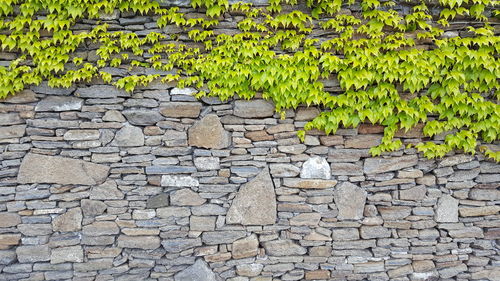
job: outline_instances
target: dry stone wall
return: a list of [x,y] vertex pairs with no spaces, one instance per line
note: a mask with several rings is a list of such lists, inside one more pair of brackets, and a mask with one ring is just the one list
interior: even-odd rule
[[[482,155],[473,156],[458,154],[437,160],[426,160],[413,149],[405,149],[379,157],[369,157],[369,148],[381,140],[382,127],[365,124],[356,129],[342,129],[332,137],[313,130],[301,144],[295,132],[320,112],[315,107],[288,111],[285,119],[280,119],[269,102],[259,99],[251,101],[233,100],[222,102],[213,98],[197,100],[191,96],[193,89],[179,89],[171,85],[153,84],[129,94],[96,81],[68,89],[52,89],[42,84],[0,102],[0,280],[222,280],[245,281],[298,280],[500,280],[500,165],[485,160]],[[155,29],[153,19],[122,14],[109,19],[115,28],[143,32]],[[419,142],[423,135],[417,130],[398,134],[405,144]],[[127,73],[127,69],[108,69],[117,78]],[[334,81],[325,81],[328,89],[339,90]],[[222,26],[235,27],[232,18],[227,17]],[[95,58],[89,45],[88,60]]]

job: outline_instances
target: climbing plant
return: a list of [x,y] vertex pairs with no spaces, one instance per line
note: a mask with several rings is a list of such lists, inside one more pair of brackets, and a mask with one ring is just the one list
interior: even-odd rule
[[[492,0],[439,0],[439,7],[426,0],[402,2],[371,0],[304,0],[307,9],[296,9],[299,0],[270,0],[267,6],[258,8],[244,2],[229,5],[227,0],[191,0],[192,7],[204,11],[206,16],[195,18],[182,14],[178,7],[164,8],[152,0],[3,0],[0,4],[0,46],[3,51],[15,53],[17,57],[7,66],[0,66],[0,98],[17,93],[27,87],[46,81],[50,87],[69,87],[75,83],[88,82],[98,79],[131,92],[137,87],[156,81],[167,83],[176,82],[179,87],[196,87],[200,90],[196,97],[213,96],[226,100],[235,96],[251,100],[258,93],[275,103],[277,112],[284,114],[285,110],[303,105],[313,105],[326,109],[305,126],[304,130],[319,129],[329,134],[335,133],[339,127],[356,127],[362,123],[382,124],[385,128],[381,144],[371,149],[372,156],[400,149],[403,143],[394,137],[398,130],[409,130],[422,124],[424,136],[446,135],[443,141],[418,143],[414,146],[428,158],[442,157],[454,149],[473,154],[479,149],[488,157],[500,162],[500,152],[478,145],[478,141],[492,143],[500,139],[499,77],[500,71],[498,57],[500,41],[489,22],[491,18],[498,17],[497,2]],[[105,19],[117,11],[153,16],[164,32],[151,32],[143,36],[123,31],[109,31]],[[160,74],[113,77],[105,68],[123,66],[153,68]],[[237,22],[238,34],[218,34],[215,29],[226,12],[245,16]],[[172,25],[185,29],[185,33],[197,46],[183,44],[175,39],[179,35],[167,33]],[[457,32],[444,32],[457,18],[475,23]],[[86,45],[98,46],[95,52],[96,61],[80,56],[78,50]],[[336,95],[325,91],[323,80],[337,81],[343,93]],[[83,21],[93,24],[86,32],[75,28]],[[402,5],[411,6],[409,13],[395,9]],[[360,13],[351,13],[348,7],[358,7]],[[306,131],[298,131],[299,138],[304,138]],[[318,29],[327,35],[317,37]]]

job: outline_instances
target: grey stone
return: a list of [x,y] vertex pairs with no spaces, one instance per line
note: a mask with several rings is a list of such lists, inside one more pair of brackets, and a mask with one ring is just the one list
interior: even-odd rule
[[117,186],[116,182],[112,180],[109,180],[104,183],[100,185],[93,187],[90,193],[90,199],[95,200],[119,200],[124,198],[124,194],[117,188]]
[[317,156],[309,158],[305,163],[304,161],[304,163],[301,170],[300,175],[301,178],[308,178],[327,179],[327,180],[331,178],[331,172],[330,167],[328,163],[324,158]]
[[10,125],[23,124],[24,122],[24,120],[20,118],[20,117],[18,113],[7,113],[5,114],[0,114],[0,124],[1,126]]
[[156,236],[134,236],[120,235],[117,240],[117,243],[118,247],[125,248],[135,248],[148,250],[152,250],[156,249],[160,247],[160,238]]
[[52,225],[50,224],[41,223],[38,223],[34,224],[19,224],[17,227],[18,229],[23,235],[28,236],[34,236],[47,235],[52,233]]
[[146,174],[176,174],[189,173],[193,173],[197,172],[196,168],[191,166],[149,166],[147,167],[146,168]]
[[70,96],[48,96],[39,102],[35,107],[35,111],[39,112],[40,111],[54,111],[58,112],[65,111],[80,110],[83,104],[83,100],[79,98]]
[[177,190],[171,193],[170,196],[170,201],[171,205],[184,206],[197,206],[201,205],[206,202],[206,199],[201,198],[197,193],[188,188],[184,188],[184,189]]
[[143,146],[144,144],[144,136],[143,132],[141,128],[129,125],[126,125],[120,129],[116,134],[111,144],[113,146],[130,147]]
[[388,207],[383,206],[379,206],[378,209],[379,212],[382,217],[383,220],[396,220],[403,219],[409,216],[411,213],[412,208],[411,207],[401,206],[386,206]]
[[76,88],[75,87],[63,88],[55,88],[48,86],[48,82],[47,81],[43,81],[43,82],[36,86],[32,86],[31,89],[32,90],[37,93],[51,95],[69,95],[73,92],[74,92]]
[[357,220],[363,218],[363,212],[366,200],[367,192],[355,185],[348,182],[345,182],[339,185],[334,192],[334,200],[336,204],[339,211],[338,218],[340,219]]
[[69,184],[94,185],[102,183],[107,177],[110,168],[104,165],[92,163],[86,161],[68,158],[54,156],[50,156],[28,153],[24,158],[21,164],[17,178],[18,183],[46,183]]
[[480,169],[478,168],[474,169],[468,170],[459,170],[449,177],[448,176],[448,181],[453,182],[462,182],[476,178],[479,174],[480,173]]
[[129,95],[124,90],[120,90],[113,86],[103,85],[96,85],[86,88],[78,88],[75,93],[75,96],[86,98],[109,98],[124,97],[128,97]]
[[381,226],[362,226],[360,229],[360,234],[361,238],[365,239],[380,238],[387,238],[391,237],[391,230]]
[[198,247],[202,245],[201,239],[199,238],[179,238],[175,239],[166,239],[161,242],[162,245],[167,252],[174,253],[178,253],[191,248]]
[[196,206],[192,208],[192,213],[195,215],[225,215],[227,211],[227,209],[223,207],[216,204],[204,204],[200,206]]
[[239,276],[243,276],[252,277],[259,276],[263,269],[264,265],[256,263],[251,263],[253,264],[240,264],[236,266],[236,272]]
[[284,178],[283,181],[283,185],[289,187],[293,188],[308,189],[323,189],[332,188],[337,184],[337,180],[332,180],[312,179],[308,179],[288,178]]
[[333,175],[340,176],[359,176],[363,175],[363,168],[359,165],[352,163],[332,163],[331,166],[331,170]]
[[199,184],[198,180],[190,176],[183,176],[167,175],[163,175],[161,179],[161,186],[174,187],[195,187],[199,186]]
[[3,228],[16,226],[21,223],[21,218],[18,214],[14,213],[11,213],[4,212],[0,213],[0,228]]
[[156,212],[157,212],[157,216],[161,218],[178,217],[187,217],[191,215],[190,209],[185,207],[164,207],[162,208],[158,208]]
[[222,279],[210,269],[206,262],[201,259],[197,259],[194,264],[181,271],[174,276],[174,281],[222,281]]
[[196,168],[200,171],[203,171],[216,170],[220,169],[220,161],[218,157],[198,157],[194,158],[194,164]]
[[202,242],[205,244],[209,245],[228,244],[232,243],[237,240],[246,236],[246,232],[244,231],[214,231],[210,232],[204,232],[202,235]]
[[17,260],[21,263],[31,263],[36,262],[49,261],[50,259],[50,251],[48,245],[36,245],[30,246],[32,245],[28,246],[18,246],[16,249]]
[[436,211],[435,220],[438,222],[458,222],[458,205],[459,201],[451,196],[449,195],[444,195],[439,199],[437,204]]
[[405,168],[411,167],[417,165],[418,159],[417,155],[411,155],[407,156],[396,157],[386,158],[369,158],[365,159],[364,168],[364,174],[373,174],[382,173],[390,171],[396,171]]
[[496,189],[483,189],[475,188],[470,191],[469,196],[470,199],[476,200],[495,201],[500,200],[500,191]]
[[216,218],[215,216],[191,216],[190,219],[190,231],[213,231],[215,230]]
[[18,138],[23,137],[26,131],[26,125],[14,125],[12,126],[0,126],[0,139]]
[[83,263],[73,263],[74,271],[79,272],[87,272],[103,270],[112,268],[113,266],[113,259],[111,258],[104,258],[100,259],[96,259],[88,260],[87,262]]
[[107,205],[104,203],[100,201],[84,199],[82,200],[81,201],[81,208],[84,216],[97,216],[103,214],[106,209],[107,209]]
[[122,113],[126,118],[130,124],[137,125],[145,126],[148,125],[154,125],[158,122],[164,119],[157,111],[153,110],[127,110],[122,112]]
[[235,166],[231,167],[231,172],[241,177],[251,177],[257,175],[260,171],[260,169],[256,167],[252,166]]
[[97,130],[69,130],[63,135],[64,140],[72,141],[79,140],[95,140],[99,139],[101,133]]
[[336,241],[341,241],[358,240],[360,236],[359,235],[359,230],[356,228],[334,228],[336,229],[332,229],[332,239]]
[[176,87],[170,90],[170,92],[171,95],[186,95],[190,96],[198,92],[197,91],[197,90],[193,88],[178,88]]
[[270,117],[274,115],[275,110],[275,106],[270,102],[263,100],[253,100],[249,101],[241,100],[236,100],[234,106],[234,115],[239,117],[248,118],[257,118]]
[[83,235],[94,236],[113,235],[118,234],[120,230],[118,226],[115,222],[107,221],[98,221],[91,224],[83,226]]
[[400,190],[400,199],[403,200],[409,200],[418,201],[424,199],[425,195],[426,195],[427,189],[424,185],[420,185],[418,186],[403,190]]
[[490,162],[481,162],[480,167],[480,168],[481,173],[487,173],[500,174],[500,166],[498,163]]
[[289,221],[290,225],[295,226],[317,226],[321,218],[321,214],[319,213],[302,213],[292,217]]
[[169,195],[166,193],[163,193],[156,195],[148,199],[146,203],[146,208],[158,208],[165,207],[169,205]]
[[0,250],[0,264],[3,265],[7,265],[12,263],[15,261],[17,256],[16,255],[15,251],[11,250]]
[[270,174],[274,177],[293,177],[297,176],[300,172],[299,168],[291,164],[270,164]]
[[120,111],[114,110],[108,110],[102,118],[103,121],[110,122],[125,122],[126,120]]
[[259,242],[256,235],[254,234],[253,234],[249,236],[235,241],[234,241],[232,245],[232,257],[235,259],[239,259],[251,257],[255,256],[258,254],[258,250]]
[[210,114],[197,121],[188,131],[188,142],[190,146],[193,146],[211,149],[222,149],[228,147],[231,143],[230,139],[230,135],[223,127],[218,116],[216,115]]
[[263,225],[274,224],[277,218],[276,209],[276,198],[274,189],[274,185],[271,179],[268,168],[265,168],[252,180],[241,187],[231,205],[227,214],[226,221],[229,224],[256,225]]
[[70,209],[65,213],[57,217],[52,221],[53,229],[54,231],[67,232],[77,231],[81,229],[82,217],[83,219],[81,208],[73,208],[71,209]]
[[64,247],[52,249],[50,259],[51,264],[58,264],[68,262],[76,262],[78,263],[83,262],[83,250],[81,246],[77,245],[77,246]]
[[267,255],[274,256],[284,256],[303,255],[307,252],[306,248],[303,247],[295,243],[290,240],[274,240],[272,241],[268,241],[263,243],[263,245]]
[[464,163],[470,162],[474,160],[474,156],[473,156],[461,154],[460,155],[456,155],[444,158],[439,164],[438,167],[443,167],[452,166]]

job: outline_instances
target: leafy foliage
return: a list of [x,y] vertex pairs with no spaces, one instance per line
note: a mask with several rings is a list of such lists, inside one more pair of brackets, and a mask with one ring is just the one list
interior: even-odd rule
[[[341,127],[355,127],[362,123],[380,124],[386,126],[381,144],[371,149],[372,156],[400,149],[403,143],[394,137],[399,130],[409,130],[422,123],[424,136],[446,135],[443,141],[420,143],[414,146],[428,158],[442,157],[454,149],[474,154],[478,148],[488,157],[500,161],[500,153],[478,145],[478,139],[490,144],[500,139],[499,77],[500,71],[498,57],[500,41],[488,21],[488,13],[498,3],[490,0],[439,0],[441,6],[438,18],[432,16],[425,0],[413,5],[410,13],[404,14],[393,9],[395,2],[372,0],[305,0],[310,12],[282,9],[282,5],[297,5],[298,0],[270,0],[269,6],[260,9],[244,3],[229,5],[227,0],[192,0],[192,7],[205,11],[206,17],[194,18],[183,15],[177,7],[162,8],[152,0],[3,0],[0,4],[0,47],[3,51],[14,52],[19,56],[7,66],[0,66],[0,99],[47,80],[52,87],[69,87],[73,84],[98,79],[129,91],[154,81],[177,82],[180,87],[192,86],[202,89],[196,96],[216,96],[224,100],[237,96],[250,100],[258,93],[274,102],[278,113],[304,104],[322,107],[326,110],[305,126],[304,130],[319,129],[331,134]],[[183,28],[190,39],[201,44],[197,47],[167,41],[177,35],[152,32],[142,37],[132,33],[108,31],[108,26],[98,22],[117,10],[157,16],[158,27],[163,28],[174,25]],[[117,78],[102,70],[106,67],[119,67],[123,65],[154,68],[163,74],[129,76]],[[215,34],[214,29],[224,13],[238,13],[246,16],[237,23],[239,34]],[[458,16],[481,22],[462,31],[463,37],[445,33],[444,29]],[[97,61],[92,62],[78,56],[78,48],[85,44],[97,44]],[[74,32],[72,28],[81,19],[97,20],[97,24],[88,32]],[[323,79],[337,80],[343,92],[339,95],[333,95],[324,89]],[[350,5],[360,5],[361,15],[352,15],[343,8]],[[318,28],[331,35],[316,38]],[[306,132],[300,131],[297,136],[304,138]]]

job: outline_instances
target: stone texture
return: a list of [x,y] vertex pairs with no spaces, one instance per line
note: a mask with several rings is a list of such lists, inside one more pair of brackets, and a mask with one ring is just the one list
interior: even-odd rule
[[500,211],[500,206],[485,206],[483,207],[479,207],[463,208],[459,208],[459,212],[461,217],[473,217],[478,216],[497,215]]
[[101,201],[84,199],[81,202],[81,209],[84,216],[97,216],[103,214],[107,207],[107,205]]
[[108,221],[98,221],[91,224],[83,226],[83,232],[85,235],[92,236],[112,235],[117,234],[119,233],[119,229],[118,225],[114,222]]
[[161,114],[167,117],[174,118],[180,118],[184,117],[189,118],[196,118],[199,116],[201,109],[201,104],[197,102],[170,102],[160,109]]
[[397,157],[385,158],[366,158],[364,165],[364,173],[369,174],[374,174],[383,173],[391,171],[394,171],[414,166],[417,164],[418,159],[416,155],[410,155],[408,156]]
[[129,125],[126,125],[119,130],[118,130],[111,144],[112,146],[129,147],[143,146],[144,144],[144,135],[142,130],[138,127],[133,126]]
[[90,194],[90,199],[95,200],[117,200],[125,198],[123,192],[119,190],[115,181],[109,180],[99,185],[92,188]]
[[167,252],[176,253],[181,252],[185,250],[200,246],[202,245],[201,239],[199,238],[177,238],[175,239],[167,239],[162,241],[161,243],[164,248]]
[[248,118],[257,118],[270,117],[274,115],[275,108],[272,103],[264,100],[253,100],[249,101],[241,100],[237,100],[234,104],[234,115],[239,117]]
[[331,172],[330,167],[326,159],[316,156],[308,159],[303,165],[300,174],[300,178],[313,179],[324,179],[329,180],[331,177]]
[[225,148],[229,146],[231,142],[229,133],[225,131],[219,119],[216,115],[210,114],[195,123],[188,131],[188,135],[189,137],[188,142],[190,146],[193,146],[211,149],[221,149]]
[[321,214],[317,213],[302,213],[298,215],[293,217],[289,220],[290,225],[295,226],[317,226],[321,218]]
[[16,226],[21,223],[21,218],[18,214],[14,213],[11,213],[4,212],[0,213],[0,228],[3,228]]
[[171,205],[184,206],[198,206],[204,204],[206,201],[206,199],[202,198],[195,192],[188,188],[184,188],[184,189],[177,190],[171,193],[170,196],[170,201]]
[[136,236],[120,235],[117,240],[117,243],[118,247],[125,248],[134,248],[141,249],[152,250],[156,249],[160,247],[160,238],[156,236]]
[[234,259],[239,259],[251,257],[255,256],[258,254],[258,250],[259,242],[256,235],[254,234],[253,234],[245,238],[234,241],[232,245],[232,255]]
[[232,243],[237,240],[241,238],[245,237],[246,234],[245,231],[213,231],[211,232],[204,232],[202,235],[202,239],[203,243],[208,245],[227,244]]
[[300,172],[299,168],[291,164],[271,164],[270,167],[270,172],[273,177],[293,177],[297,176]]
[[50,260],[51,264],[58,264],[68,262],[76,262],[78,263],[83,262],[84,259],[83,250],[81,246],[72,246],[68,247],[64,247],[52,249],[51,252]]
[[26,125],[14,125],[12,126],[0,126],[0,139],[18,138],[24,136],[26,129]]
[[194,264],[181,271],[174,276],[174,281],[222,281],[222,279],[212,271],[205,261],[201,259],[197,259]]
[[85,88],[78,88],[75,93],[75,96],[79,97],[88,98],[107,98],[126,97],[130,95],[123,90],[117,89],[116,87],[109,85],[95,85]]
[[302,255],[306,253],[307,252],[306,248],[303,247],[297,244],[290,240],[274,240],[272,241],[264,242],[263,245],[267,255],[272,256],[287,256]]
[[50,260],[50,251],[48,245],[31,245],[27,246],[18,246],[16,249],[17,260],[21,263],[28,263],[48,261]]
[[253,179],[241,187],[230,207],[227,214],[226,221],[229,224],[256,225],[263,225],[274,224],[277,218],[276,207],[276,200],[274,188],[274,185],[271,179],[268,168],[265,168]]
[[194,178],[190,176],[183,176],[167,175],[163,175],[161,179],[161,184],[162,186],[171,187],[195,187],[199,186],[199,181]]
[[58,112],[65,111],[80,110],[83,104],[83,100],[79,98],[70,96],[48,96],[42,100],[38,102],[38,103],[35,107],[35,111],[54,111]]
[[191,216],[190,219],[190,230],[193,231],[213,231],[215,230],[216,222],[216,217],[214,216]]
[[154,125],[158,122],[164,119],[157,111],[151,110],[127,110],[122,112],[122,113],[130,124],[135,125],[145,126],[150,125]]
[[439,199],[436,210],[435,220],[438,222],[458,222],[458,200],[449,195],[445,195]]
[[18,183],[46,183],[69,184],[93,185],[101,183],[106,179],[109,170],[108,166],[88,162],[86,161],[68,158],[28,153],[24,158],[21,164],[17,178]]
[[165,207],[169,205],[169,195],[166,193],[163,193],[156,195],[148,199],[146,203],[146,208],[158,208]]
[[289,178],[285,178],[282,184],[288,187],[306,189],[322,189],[333,188],[337,184],[337,180],[332,180],[310,179],[305,179]]
[[355,220],[363,218],[363,212],[367,194],[364,190],[353,184],[346,182],[344,182],[337,187],[334,192],[334,200],[336,204],[339,211],[338,218],[340,219]]
[[52,222],[54,232],[55,231],[65,232],[76,231],[81,230],[81,225],[83,216],[82,215],[82,209],[80,208],[73,208],[71,209],[70,209],[65,213],[56,217]]

